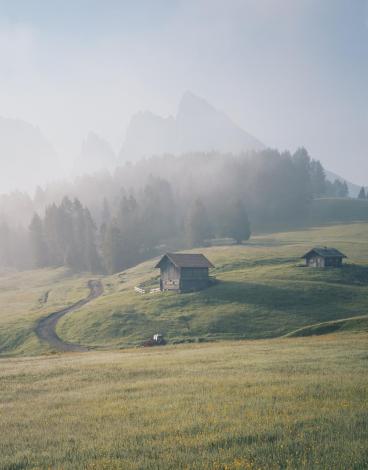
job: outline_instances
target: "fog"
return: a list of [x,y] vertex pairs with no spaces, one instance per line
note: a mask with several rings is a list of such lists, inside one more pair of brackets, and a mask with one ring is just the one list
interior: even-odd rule
[[[91,131],[103,140],[118,159],[132,117],[141,111],[149,111],[165,118],[176,115],[183,92],[189,90],[229,116],[236,125],[267,146],[280,149],[295,149],[302,145],[328,169],[360,184],[366,184],[367,158],[368,9],[366,1],[262,0],[141,1],[137,2],[77,0],[73,2],[30,0],[0,0],[0,108],[1,192],[19,187],[28,189],[50,177],[49,166],[54,169],[52,177],[73,174],[84,142]],[[39,149],[28,144],[28,150],[19,161],[19,138],[12,144],[7,128],[14,127],[15,118],[36,128],[44,148],[49,144],[51,165],[39,156]],[[30,171],[33,164],[38,171]]]

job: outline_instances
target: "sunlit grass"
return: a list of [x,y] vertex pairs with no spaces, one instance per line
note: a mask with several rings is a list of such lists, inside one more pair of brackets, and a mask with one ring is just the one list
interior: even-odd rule
[[87,275],[74,275],[65,268],[18,272],[8,272],[0,274],[0,355],[17,354],[34,354],[49,351],[48,345],[40,342],[34,332],[35,323],[39,318],[73,303],[86,296],[89,291],[87,287]]
[[[368,224],[360,223],[256,236],[243,246],[220,246],[194,250],[204,252],[216,266],[214,273],[220,282],[217,286],[198,293],[181,295],[171,294],[154,294],[140,295],[134,292],[134,286],[143,282],[149,282],[158,275],[153,259],[117,275],[103,277],[104,295],[81,309],[61,319],[57,327],[58,334],[65,340],[97,348],[119,348],[137,345],[155,333],[162,332],[170,343],[195,342],[224,339],[248,339],[277,337],[314,324],[368,314]],[[38,318],[87,296],[87,282],[91,275],[72,275],[68,270],[61,269],[32,271],[21,273],[7,273],[0,276],[0,355],[33,354],[50,351],[48,345],[40,342],[34,333],[34,327]],[[313,245],[330,245],[340,249],[348,256],[347,265],[342,269],[319,270],[300,267],[302,254]],[[42,301],[48,292],[47,302]]]
[[[58,328],[59,335],[72,342],[80,341],[94,347],[125,347],[138,344],[156,332],[162,332],[170,343],[204,341],[221,339],[262,338],[282,336],[302,327],[317,323],[368,314],[368,224],[351,224],[252,237],[248,244],[240,246],[221,246],[196,250],[204,253],[217,266],[213,273],[220,282],[217,286],[198,293],[181,295],[167,293],[140,295],[133,291],[133,286],[158,276],[152,260],[124,273],[104,278],[105,296],[60,321]],[[330,245],[341,249],[348,257],[348,265],[341,269],[318,270],[301,267],[301,256],[314,245]]]
[[320,337],[274,340],[226,342],[213,344],[166,347],[161,349],[114,352],[98,352],[47,357],[7,359],[0,360],[0,468],[9,469],[164,469],[263,469],[342,469],[364,470],[368,465],[366,446],[368,435],[368,381],[367,376],[368,338],[366,334],[341,334]]

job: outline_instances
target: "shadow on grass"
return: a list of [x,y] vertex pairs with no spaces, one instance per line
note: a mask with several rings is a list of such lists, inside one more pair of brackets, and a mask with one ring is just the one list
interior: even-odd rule
[[348,288],[344,289],[339,286],[329,285],[328,283],[322,284],[311,284],[301,285],[300,283],[280,286],[270,284],[229,281],[221,281],[219,284],[199,294],[199,298],[203,303],[217,305],[224,302],[229,303],[233,302],[238,303],[250,304],[273,309],[298,309],[303,310],[313,308],[319,309],[332,307],[338,310],[339,307],[338,302],[348,302],[352,301],[356,294]]

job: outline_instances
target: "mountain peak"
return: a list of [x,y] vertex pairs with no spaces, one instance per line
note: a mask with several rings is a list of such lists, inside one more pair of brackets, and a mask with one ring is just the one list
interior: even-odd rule
[[111,170],[115,168],[116,164],[116,157],[109,143],[99,135],[91,130],[83,142],[79,157],[75,160],[74,170],[75,174],[88,173],[99,171],[103,169],[107,169]]
[[14,190],[14,183],[19,189],[32,190],[36,182],[40,183],[53,178],[60,173],[56,151],[42,133],[40,128],[20,119],[15,119],[0,117],[0,155],[6,156],[6,165],[2,165],[2,170],[0,176],[0,187],[2,192]]
[[168,153],[179,154],[194,152],[204,152],[215,151],[225,153],[238,153],[251,150],[258,150],[265,148],[263,144],[238,126],[224,113],[218,110],[204,99],[187,90],[181,98],[176,117],[164,118],[148,112],[135,114],[127,130],[125,141],[119,156],[123,160],[137,160],[146,157]]
[[213,113],[217,112],[215,108],[209,104],[206,100],[196,95],[190,91],[186,91],[183,95],[180,101],[178,109],[178,117],[183,114],[185,115],[209,113]]

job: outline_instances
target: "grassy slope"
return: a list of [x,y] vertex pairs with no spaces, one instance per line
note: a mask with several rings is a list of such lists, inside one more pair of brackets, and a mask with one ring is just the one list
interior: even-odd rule
[[0,429],[6,429],[0,440],[0,467],[6,469],[36,469],[51,468],[67,470],[168,469],[247,470],[306,469],[362,470],[368,468],[368,455],[366,451],[368,414],[367,333],[320,337],[213,343],[203,345],[179,346],[150,350],[98,352],[29,358],[0,359],[0,380],[1,398]]
[[[104,278],[105,294],[101,298],[60,321],[58,328],[60,336],[70,341],[102,347],[122,347],[137,344],[157,331],[164,333],[170,342],[191,341],[224,338],[264,338],[284,335],[304,326],[368,313],[368,224],[360,223],[254,237],[249,245],[200,249],[216,264],[215,274],[221,282],[216,286],[198,293],[181,295],[163,294],[140,295],[133,292],[133,287],[140,282],[149,280],[157,274],[153,268],[154,262],[150,261],[119,275]],[[300,255],[317,243],[335,246],[347,254],[349,265],[340,270],[318,270],[299,267]]]
[[350,318],[319,323],[312,325],[307,326],[287,334],[286,337],[297,337],[317,335],[322,335],[331,333],[342,332],[368,332],[368,315],[364,315]]
[[[255,237],[249,245],[202,249],[216,265],[216,275],[222,281],[219,285],[201,293],[182,295],[160,294],[141,296],[132,291],[135,284],[152,279],[157,273],[152,267],[154,263],[149,261],[119,275],[104,278],[105,295],[79,311],[62,319],[57,328],[60,336],[70,341],[101,347],[122,347],[137,344],[155,332],[162,331],[171,342],[194,341],[203,339],[272,337],[287,334],[305,326],[368,313],[368,224],[353,224]],[[48,346],[40,343],[32,331],[38,318],[86,296],[88,275],[74,276],[63,269],[4,274],[0,275],[0,355],[19,354],[35,354],[48,351]],[[337,246],[349,255],[349,263],[360,263],[340,270],[320,271],[297,267],[299,255],[312,245],[321,243]],[[43,302],[46,291],[49,293],[47,302]]]
[[74,276],[64,268],[51,270],[47,269],[17,273],[11,272],[0,274],[0,354],[4,355],[11,354],[34,354],[48,351],[47,345],[41,343],[33,332],[35,323],[39,318],[73,303],[87,295],[88,291],[86,284],[88,278],[84,276]]

